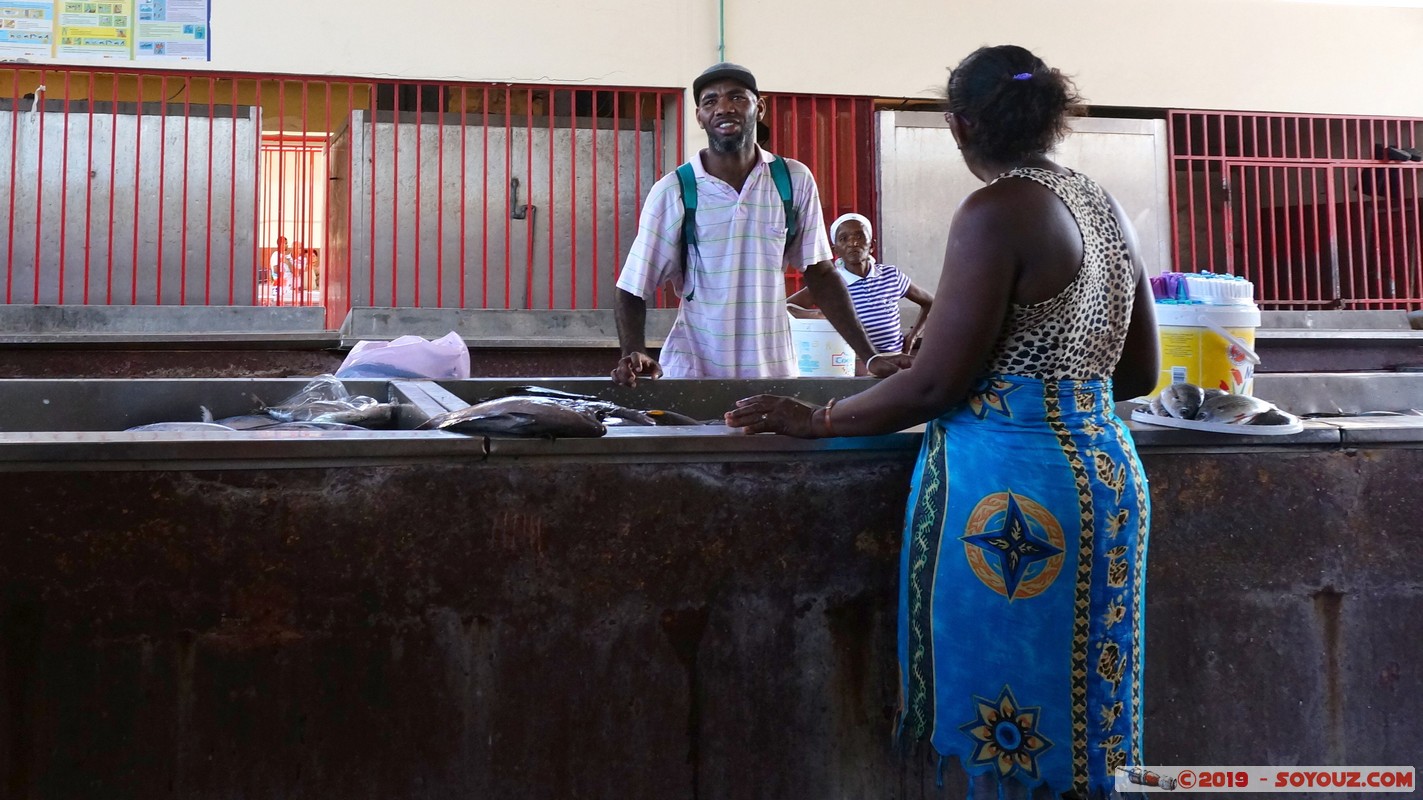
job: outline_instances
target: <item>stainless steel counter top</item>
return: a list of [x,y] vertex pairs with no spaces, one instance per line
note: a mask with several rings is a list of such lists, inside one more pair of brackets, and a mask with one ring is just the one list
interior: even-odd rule
[[[794,395],[812,401],[847,396],[871,384],[867,379],[752,381],[658,381],[630,390],[600,378],[475,380],[439,382],[350,381],[351,392],[400,401],[395,431],[301,433],[286,431],[127,433],[123,428],[159,421],[196,420],[202,405],[218,417],[250,412],[258,402],[274,403],[303,386],[306,379],[91,380],[0,380],[0,404],[9,411],[0,420],[0,469],[68,469],[84,463],[111,469],[169,468],[176,462],[207,468],[228,467],[261,468],[340,463],[359,464],[432,459],[483,460],[546,458],[582,460],[701,461],[800,459],[811,453],[832,457],[872,457],[897,452],[910,456],[919,446],[923,427],[884,436],[807,441],[768,435],[749,436],[716,424],[698,427],[611,428],[605,438],[557,440],[473,437],[412,429],[439,411],[530,383],[598,396],[638,408],[673,408],[696,417],[715,419],[739,397],[765,392]],[[1423,374],[1352,374],[1259,376],[1256,393],[1297,413],[1329,412],[1340,416],[1306,421],[1303,432],[1286,436],[1236,435],[1180,430],[1127,421],[1140,450],[1230,452],[1269,449],[1423,445],[1423,416],[1347,416],[1350,412],[1402,411],[1423,405]]]

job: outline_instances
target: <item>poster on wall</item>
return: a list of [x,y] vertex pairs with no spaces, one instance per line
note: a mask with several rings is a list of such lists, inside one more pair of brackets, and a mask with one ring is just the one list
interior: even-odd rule
[[210,60],[210,0],[137,0],[137,15],[134,36],[134,58],[139,61],[162,60]]
[[132,51],[133,0],[104,0],[100,2],[90,2],[86,0],[60,0],[57,20],[58,40],[53,53],[57,58],[104,59],[130,60]]
[[54,33],[54,0],[0,0],[0,61],[21,59],[28,60],[49,58],[52,54]]
[[0,61],[91,60],[192,60],[211,61],[211,0],[0,0]]

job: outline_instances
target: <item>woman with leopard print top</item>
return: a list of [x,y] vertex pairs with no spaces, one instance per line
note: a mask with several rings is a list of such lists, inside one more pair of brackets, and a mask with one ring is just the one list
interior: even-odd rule
[[1116,767],[1146,763],[1141,752],[1145,559],[1150,511],[1146,480],[1129,431],[1113,410],[1114,402],[1151,391],[1160,361],[1151,295],[1129,221],[1116,201],[1092,180],[1052,161],[1047,154],[1067,131],[1066,117],[1078,100],[1071,81],[1020,46],[984,47],[965,58],[949,75],[945,118],[969,169],[987,184],[967,198],[952,218],[940,287],[915,365],[854,396],[820,407],[770,395],[747,398],[726,416],[729,426],[809,437],[883,434],[927,422],[906,516],[900,591],[901,741],[928,741],[940,760],[957,759],[959,797],[1111,797]]

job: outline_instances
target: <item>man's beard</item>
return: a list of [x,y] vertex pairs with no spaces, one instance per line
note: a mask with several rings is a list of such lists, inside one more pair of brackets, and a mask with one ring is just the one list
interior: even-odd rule
[[739,152],[754,142],[755,130],[754,122],[751,126],[743,126],[739,134],[728,136],[723,136],[713,131],[709,131],[709,143],[710,149],[717,153],[728,154]]

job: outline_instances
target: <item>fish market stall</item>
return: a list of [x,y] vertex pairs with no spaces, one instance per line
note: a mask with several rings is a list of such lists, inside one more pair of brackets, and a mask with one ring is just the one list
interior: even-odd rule
[[[548,440],[421,429],[434,419],[531,381],[345,381],[347,392],[389,406],[389,417],[369,430],[126,431],[140,425],[250,417],[303,391],[305,379],[0,380],[0,503],[6,511],[0,530],[0,783],[11,797],[803,797],[932,796],[933,768],[898,756],[888,743],[896,696],[894,615],[902,516],[918,433],[812,442],[737,434],[717,425],[609,425],[605,436]],[[1423,625],[1420,572],[1423,448],[1423,375],[1257,375],[1256,394],[1304,419],[1298,434],[1233,435],[1132,423],[1152,485],[1154,523],[1148,576],[1147,753],[1155,763],[1413,763],[1423,729],[1423,674],[1415,662]],[[595,378],[532,381],[641,412],[663,410],[712,421],[740,397],[769,390],[819,401],[853,392],[861,380],[657,382],[629,390]]]

